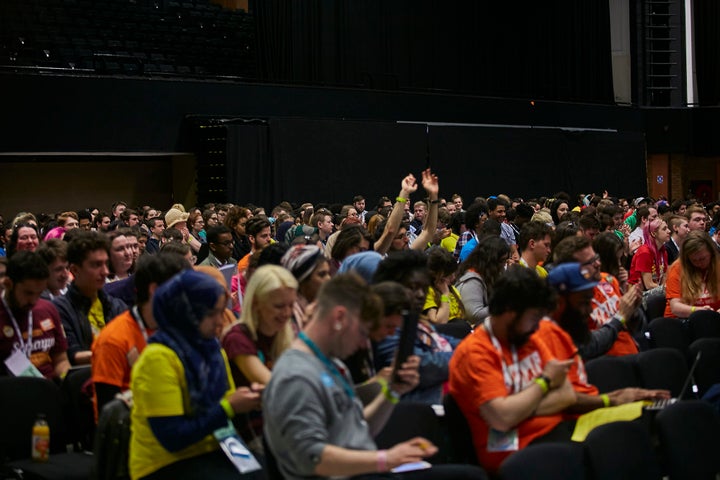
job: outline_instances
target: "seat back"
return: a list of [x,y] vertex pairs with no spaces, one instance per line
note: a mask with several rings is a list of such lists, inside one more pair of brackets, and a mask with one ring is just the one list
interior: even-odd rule
[[384,427],[374,438],[379,449],[388,449],[400,443],[418,436],[426,438],[438,446],[440,451],[428,461],[442,463],[447,452],[443,447],[444,437],[440,420],[431,405],[419,403],[399,402],[394,408]]
[[92,385],[90,381],[91,375],[91,367],[89,366],[74,367],[70,370],[62,383],[60,388],[65,407],[64,412],[68,431],[69,441],[76,444],[80,444],[83,448],[88,450],[92,448],[95,429],[95,422],[91,391]]
[[499,471],[501,480],[582,480],[587,478],[582,444],[572,442],[554,443],[550,442],[529,446],[509,456],[502,464]]
[[670,480],[715,480],[717,475],[720,471],[720,435],[720,418],[712,406],[704,402],[698,401],[683,401],[675,404],[659,412],[655,419],[655,423],[660,446],[660,452]]
[[62,452],[66,450],[66,432],[62,412],[60,389],[51,381],[44,378],[26,377],[0,377],[0,412],[3,412],[2,433],[0,437],[0,459],[9,459],[13,460],[27,458],[31,456],[31,448],[32,428],[39,414],[44,414],[50,429],[51,453]]
[[698,352],[702,352],[694,373],[694,377],[698,390],[698,394],[701,398],[713,384],[720,384],[720,338],[704,338],[694,341],[690,346],[690,357],[695,358]]
[[604,356],[593,359],[587,362],[585,366],[589,383],[596,386],[601,393],[610,392],[619,389],[629,387],[636,387],[640,385],[640,379],[636,370],[636,355],[630,355],[622,357]]
[[471,333],[472,329],[470,325],[464,320],[454,320],[447,323],[443,324],[436,325],[436,329],[438,333],[445,335],[454,337],[459,339],[463,339]]
[[473,442],[472,433],[467,420],[456,401],[450,393],[447,393],[443,399],[444,413],[443,421],[447,437],[447,443],[449,447],[447,456],[449,461],[453,463],[459,463],[477,465],[479,464]]
[[129,463],[130,423],[130,409],[124,400],[116,398],[106,404],[99,415],[97,430],[94,442],[94,480],[120,480],[129,479]]
[[597,480],[605,479],[622,480],[660,480],[662,476],[657,457],[653,450],[650,436],[647,430],[642,424],[634,422],[614,422],[597,427],[590,432],[584,443],[585,453],[591,477]]
[[689,317],[688,324],[690,339],[692,341],[703,338],[720,338],[720,313],[710,310],[701,310],[695,312]]
[[657,348],[674,348],[686,354],[690,343],[688,329],[681,319],[662,317],[651,321],[648,327],[648,332],[650,336],[650,342],[652,347]]
[[686,358],[679,350],[670,348],[658,348],[639,353],[637,359],[638,370],[642,387],[650,389],[666,389],[670,391],[673,397],[677,397],[680,393],[688,375],[688,368]]
[[648,321],[651,321],[659,317],[663,317],[667,303],[665,293],[661,291],[656,291],[649,294],[644,298],[642,308]]

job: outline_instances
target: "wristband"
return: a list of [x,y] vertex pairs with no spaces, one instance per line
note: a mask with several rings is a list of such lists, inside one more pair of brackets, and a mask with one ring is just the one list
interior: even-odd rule
[[441,295],[441,303],[449,303],[450,301],[448,295],[443,295],[445,294]]
[[430,200],[429,203],[431,205],[436,205],[440,203],[440,200],[438,199],[434,200]]
[[695,312],[696,311],[696,307],[694,306],[692,306],[691,309],[691,314]]
[[615,315],[617,319],[621,322],[623,326],[626,324],[626,319],[621,314],[617,313]]
[[382,378],[378,378],[378,382],[381,386],[381,391],[385,399],[394,405],[398,403],[400,399],[400,395],[396,392],[391,389],[388,384],[386,380]]
[[609,396],[606,394],[601,394],[600,396],[603,402],[604,407],[609,407],[611,406],[611,402]]
[[378,450],[377,453],[377,466],[378,472],[384,473],[383,472],[388,472],[387,463],[387,450]]
[[549,385],[546,379],[541,376],[534,379],[533,381],[541,388],[543,395],[547,394],[549,390]]
[[406,203],[408,200],[405,198],[398,196],[397,198],[396,196],[396,201],[402,203]]
[[234,418],[235,414],[235,413],[227,398],[224,398],[220,400],[220,404],[223,409],[225,412],[228,418]]

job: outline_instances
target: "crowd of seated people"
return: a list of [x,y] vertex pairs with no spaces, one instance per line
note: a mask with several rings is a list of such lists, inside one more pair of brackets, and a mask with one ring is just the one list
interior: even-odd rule
[[[131,392],[134,399],[128,464],[132,478],[198,478],[202,476],[272,478],[271,464],[286,478],[392,478],[391,469],[412,463],[398,478],[481,478],[496,474],[507,456],[536,442],[569,441],[578,416],[596,409],[670,397],[669,390],[632,387],[603,392],[589,382],[584,362],[601,357],[641,353],[648,322],[642,305],[652,295],[666,298],[665,316],[689,323],[697,314],[720,316],[720,205],[586,195],[575,200],[561,192],[551,198],[511,199],[503,195],[475,199],[467,208],[458,194],[448,202],[440,196],[440,180],[429,170],[402,178],[395,202],[383,196],[371,212],[360,194],[346,205],[279,204],[271,209],[253,205],[212,204],[190,208],[175,203],[164,212],[150,206],[134,209],[119,201],[105,212],[94,208],[52,216],[22,212],[2,227],[0,335],[0,375],[36,374],[61,385],[72,366],[90,365],[95,419],[118,393]],[[451,394],[468,423],[480,466],[427,464],[423,462],[445,447],[420,436],[380,450],[374,440],[395,410],[409,404],[440,405]],[[404,319],[418,318],[408,358],[396,365]],[[242,452],[234,463],[224,455],[231,443]],[[424,197],[409,205],[420,184]]]

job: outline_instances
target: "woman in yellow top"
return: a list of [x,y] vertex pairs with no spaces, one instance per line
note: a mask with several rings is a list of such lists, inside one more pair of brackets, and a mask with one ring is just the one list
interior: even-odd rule
[[246,387],[235,389],[226,358],[217,339],[221,329],[227,298],[224,288],[208,275],[187,269],[156,289],[153,301],[153,314],[160,330],[152,337],[132,371],[131,385],[134,401],[131,417],[130,474],[132,479],[187,479],[264,478],[261,471],[241,475],[222,451],[213,433],[227,426],[234,414],[260,407],[260,394]]
[[428,290],[423,310],[428,319],[435,324],[443,324],[452,321],[465,319],[465,311],[459,291],[453,286],[457,265],[452,253],[440,247],[433,247],[428,252],[428,269],[432,279],[432,283]]

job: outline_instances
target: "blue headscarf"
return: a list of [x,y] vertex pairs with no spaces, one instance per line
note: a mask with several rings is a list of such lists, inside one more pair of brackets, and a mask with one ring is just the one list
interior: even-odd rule
[[199,326],[208,312],[213,309],[224,290],[215,279],[206,274],[190,270],[185,270],[160,286],[156,291],[153,298],[153,316],[160,329],[150,338],[149,343],[158,343],[166,346],[176,353],[183,364],[190,397],[191,415],[196,415],[217,404],[229,387],[220,344],[217,338],[208,339],[202,338],[199,332]]

